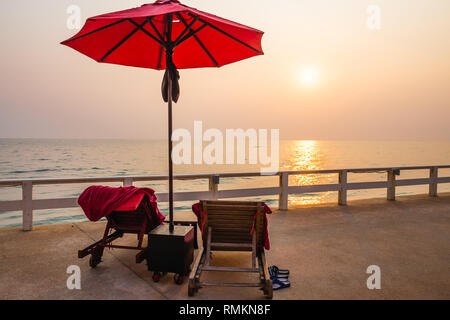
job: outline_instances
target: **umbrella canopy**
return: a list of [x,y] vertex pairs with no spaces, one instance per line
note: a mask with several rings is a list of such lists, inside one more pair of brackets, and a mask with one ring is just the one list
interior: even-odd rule
[[62,43],[90,57],[98,62],[162,70],[166,70],[162,85],[162,93],[164,101],[168,102],[168,139],[169,161],[169,204],[170,232],[174,231],[173,212],[173,179],[172,146],[172,100],[177,102],[179,95],[179,74],[177,69],[208,67],[218,67],[254,56],[263,54],[261,43],[263,32],[184,5],[176,0],[159,0],[152,4],[147,4],[140,7],[101,15],[87,19],[86,23],[79,33]]
[[[173,51],[173,61],[178,69],[206,67],[218,67],[254,56],[263,54],[261,43],[263,32],[184,5],[176,0],[159,0],[152,4],[147,4],[140,7],[101,15],[87,19],[86,23],[79,33],[62,43],[86,55],[99,62],[155,69],[159,70],[166,69],[166,51]],[[172,21],[167,20],[168,14],[172,15]],[[170,40],[167,36],[169,30],[171,34]]]

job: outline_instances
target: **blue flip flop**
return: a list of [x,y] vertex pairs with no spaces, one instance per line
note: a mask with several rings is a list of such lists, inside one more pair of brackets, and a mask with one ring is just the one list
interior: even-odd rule
[[291,285],[289,281],[281,281],[277,279],[276,279],[272,281],[273,285],[273,290],[281,290],[279,289],[289,288]]
[[270,275],[270,279],[273,280],[279,279],[279,280],[283,281],[287,281],[287,280],[289,276],[287,275]]
[[276,266],[272,266],[268,268],[268,269],[271,281],[272,280],[276,280],[276,279],[284,281],[288,281],[287,280],[289,276],[289,270],[281,270],[277,267]]
[[267,268],[269,269],[269,273],[276,275],[289,275],[289,270],[285,269],[280,269],[276,266],[274,265]]

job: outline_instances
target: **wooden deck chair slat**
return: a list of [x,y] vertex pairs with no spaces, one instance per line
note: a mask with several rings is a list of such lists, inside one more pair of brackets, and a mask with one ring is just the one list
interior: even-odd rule
[[226,243],[228,241],[218,241],[218,239],[219,239],[240,240],[248,244],[251,244],[251,235],[249,234],[238,234],[230,235],[225,233],[213,232],[212,239],[213,242],[224,242]]
[[213,242],[212,241],[211,246],[218,247],[231,247],[248,248],[252,249],[252,245],[240,243],[225,243]]
[[[246,221],[243,223],[241,223],[233,221],[223,220],[223,223],[220,224],[222,228],[230,228],[239,227],[242,229],[251,230],[252,225],[253,224],[247,221]],[[209,220],[209,225],[213,225],[215,221],[213,220],[214,221]]]
[[209,213],[208,211],[210,218],[213,219],[218,219],[237,220],[247,220],[253,217],[254,215],[254,211],[252,212],[229,212],[227,213],[223,211],[215,211],[217,212],[213,212]]
[[[237,245],[240,244],[243,251],[247,251],[248,247],[245,245],[248,245],[248,242],[245,242],[245,243],[238,239],[217,239],[219,241],[224,241],[224,240],[227,242],[213,242],[216,243],[227,243],[231,245],[229,246],[215,247],[215,250],[228,251],[220,248],[225,248],[229,249],[230,248],[235,246],[233,245]],[[227,241],[225,240],[229,240]]]
[[249,217],[254,215],[255,211],[255,209],[251,210],[241,210],[239,211],[229,210],[227,213],[226,210],[212,210],[208,212],[213,216],[222,214],[223,215],[242,216]]
[[255,269],[256,255],[256,232],[254,232],[252,236],[252,264],[252,268]]
[[243,201],[224,200],[209,200],[208,203],[210,205],[232,205],[243,206],[241,205],[250,206],[257,206],[259,202]]
[[225,247],[218,247],[212,246],[212,251],[232,252],[252,252],[252,250],[251,248],[243,247],[231,247],[233,246]]
[[210,227],[208,227],[208,231],[207,246],[206,266],[209,266],[210,262],[211,244],[212,232],[212,228]]
[[[251,240],[250,228],[244,231],[238,232],[234,232],[232,233],[227,230],[229,229],[217,229],[217,230],[213,228],[213,237],[218,238],[218,237],[233,238],[244,239]],[[251,242],[252,241],[248,242],[251,243]]]
[[260,284],[254,283],[230,283],[212,282],[200,282],[199,284],[202,286],[217,286],[226,287],[224,286],[231,287],[260,287]]
[[211,212],[218,211],[225,211],[229,210],[232,212],[240,212],[244,213],[246,212],[250,212],[255,209],[256,209],[257,206],[237,206],[217,205],[209,205],[208,208]]
[[219,236],[213,235],[212,238],[212,242],[219,243],[237,243],[250,244],[252,243],[251,238],[252,237],[233,237]]
[[224,267],[208,266],[204,266],[203,269],[205,271],[211,271],[230,272],[240,272],[255,273],[259,273],[259,270],[255,268],[244,268],[228,267]]
[[212,222],[210,223],[219,222],[217,223],[223,222],[227,222],[235,224],[237,223],[241,224],[249,222],[249,217],[251,216],[233,216],[217,215],[213,215],[207,219],[210,221]]
[[[233,234],[238,234],[240,235],[249,234],[251,230],[251,226],[237,227],[225,227],[219,226],[221,227],[213,227],[214,232],[219,232],[228,233],[233,232]],[[210,223],[209,226],[213,226],[214,225]]]

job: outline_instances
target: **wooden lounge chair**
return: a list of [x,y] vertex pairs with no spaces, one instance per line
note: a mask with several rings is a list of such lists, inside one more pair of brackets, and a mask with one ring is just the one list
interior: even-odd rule
[[[270,299],[273,297],[272,286],[272,282],[269,275],[264,249],[264,202],[230,201],[201,201],[200,203],[202,214],[200,218],[199,224],[203,231],[203,250],[198,254],[189,277],[188,293],[191,297],[203,286],[257,287],[262,288],[265,295]],[[252,268],[222,267],[210,265],[211,257],[211,251],[247,251],[251,252]],[[203,271],[222,272],[236,272],[259,273],[259,281],[252,283],[240,283],[202,282],[200,278]]]
[[[152,209],[148,196],[143,194],[138,194],[128,202],[107,216],[107,224],[102,239],[94,243],[82,250],[78,250],[78,257],[81,258],[91,254],[89,264],[93,269],[100,263],[103,254],[104,248],[116,248],[138,250],[136,257],[136,264],[141,262],[146,258],[147,248],[142,247],[144,236],[158,225],[153,225],[156,220],[155,215]],[[137,246],[133,246],[113,245],[112,242],[127,233],[137,234]],[[115,231],[111,233],[112,229]]]

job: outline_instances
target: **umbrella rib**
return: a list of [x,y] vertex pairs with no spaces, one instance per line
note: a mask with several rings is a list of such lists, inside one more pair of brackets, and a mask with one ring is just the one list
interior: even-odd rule
[[128,19],[124,19],[120,20],[105,26],[99,28],[85,34],[72,39],[67,40],[62,43],[66,43],[74,41],[92,34],[105,29],[121,23],[127,20]]
[[[258,53],[262,53],[260,51],[254,48],[248,44],[240,40],[226,32],[217,27],[201,18],[198,20],[206,24],[210,27],[223,34],[241,44],[245,46]],[[195,16],[194,14],[188,13],[191,16]]]
[[158,61],[157,69],[160,69],[161,68],[162,58],[164,47],[162,46],[161,45],[160,49]]
[[160,40],[161,41],[163,42],[164,41],[163,37],[160,33],[159,31],[154,24],[152,20],[155,17],[147,17],[147,20],[157,35]]
[[[157,69],[160,69],[161,67],[162,61],[163,49],[166,47],[161,44],[159,56],[158,62]],[[164,29],[162,37],[162,41],[165,43],[165,39],[167,31],[167,19],[164,19]]]
[[200,31],[205,27],[208,25],[204,24],[202,26],[194,30],[195,29],[190,29],[191,31],[185,36],[180,40],[178,42],[174,43],[174,47],[178,46],[186,40],[193,36]]
[[219,65],[212,55],[202,42],[197,36],[194,36],[195,39],[211,60],[217,68]]
[[[190,30],[193,25],[199,18],[199,16],[198,16],[193,19],[193,20],[189,25],[185,25],[185,28],[181,34],[180,32],[180,34],[175,41],[175,43],[178,43],[183,36]],[[181,22],[181,16],[178,11],[174,14],[180,19]]]
[[[161,42],[164,42],[163,34],[162,36],[161,34],[154,24],[152,20],[153,20],[154,16],[150,17],[147,17],[147,20],[157,35]],[[160,49],[159,56],[158,60],[157,69],[160,69],[161,67],[162,56],[164,48],[161,44]]]
[[[103,57],[99,60],[103,62],[106,58],[122,45],[137,32],[140,28],[138,27],[131,32],[131,33],[126,36],[120,41],[103,56]],[[138,26],[143,27],[147,22],[148,21],[143,21],[145,22],[141,25]]]
[[[133,23],[136,27],[150,37],[161,45],[164,46],[164,44],[158,39],[153,35],[143,28],[143,24],[142,26],[136,23],[134,20],[130,19],[128,20]],[[144,24],[145,25],[146,21],[147,23],[147,19]]]
[[[212,55],[199,38],[195,35],[193,35],[194,38],[201,47],[211,60],[217,68],[219,66],[217,62]],[[185,20],[181,15],[177,15],[178,17],[182,22],[185,26],[187,26],[187,22]]]

